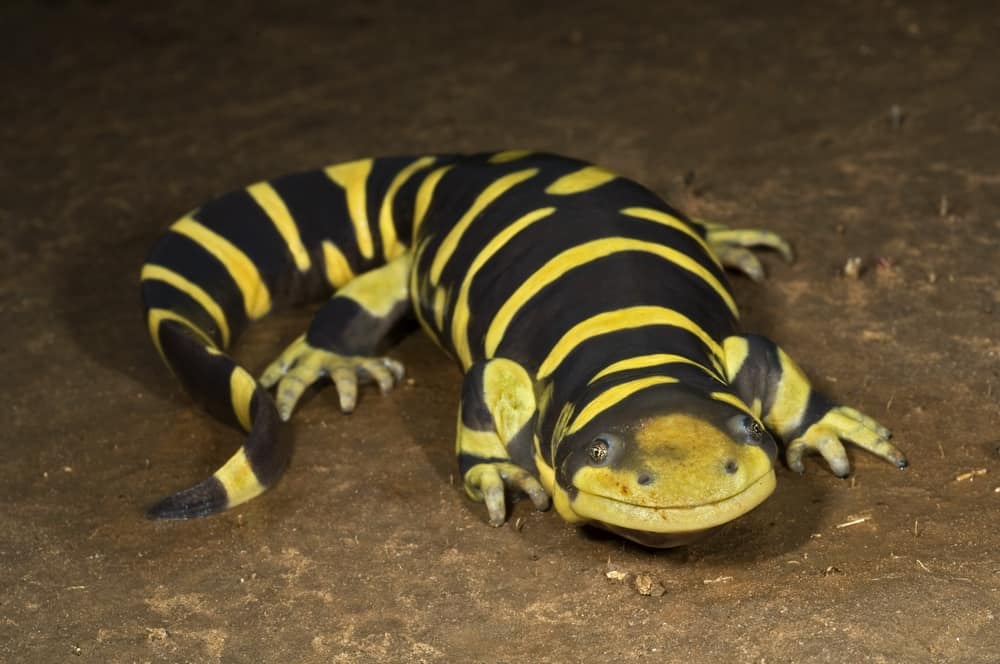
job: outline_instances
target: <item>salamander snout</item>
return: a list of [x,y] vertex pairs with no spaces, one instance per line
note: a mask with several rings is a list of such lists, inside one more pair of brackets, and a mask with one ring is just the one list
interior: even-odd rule
[[[635,474],[635,481],[638,486],[643,487],[650,487],[656,482],[657,478],[656,474],[650,470],[645,468],[638,470]],[[723,470],[726,475],[734,475],[738,473],[740,469],[740,463],[734,458],[726,458],[721,465]]]

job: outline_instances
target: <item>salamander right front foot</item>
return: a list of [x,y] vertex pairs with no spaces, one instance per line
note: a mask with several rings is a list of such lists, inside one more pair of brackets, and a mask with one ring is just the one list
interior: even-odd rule
[[404,377],[404,367],[399,361],[386,357],[344,356],[307,344],[304,334],[296,340],[273,362],[269,365],[260,377],[260,382],[266,389],[277,385],[276,404],[281,419],[286,421],[291,417],[292,411],[306,389],[323,377],[329,377],[337,389],[341,411],[345,413],[352,412],[357,402],[358,386],[358,376],[370,379],[376,383],[382,393],[386,393]]
[[505,497],[509,488],[511,495],[522,492],[528,495],[537,510],[543,511],[549,508],[549,496],[537,479],[527,471],[511,462],[494,461],[482,463],[473,466],[465,473],[464,482],[466,493],[476,502],[485,502],[488,512],[490,525],[497,527],[502,526],[506,519],[506,502]]

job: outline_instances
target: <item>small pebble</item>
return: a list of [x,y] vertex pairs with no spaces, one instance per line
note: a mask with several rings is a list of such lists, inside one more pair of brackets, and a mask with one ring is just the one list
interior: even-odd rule
[[861,257],[855,256],[847,259],[842,269],[842,273],[846,278],[855,279],[859,279],[863,271],[863,263]]
[[657,581],[650,575],[644,573],[636,575],[634,583],[637,591],[640,595],[647,596],[659,597],[666,593],[663,585]]
[[939,215],[943,218],[948,216],[950,211],[950,203],[948,198],[946,195],[942,195],[939,204]]
[[614,569],[609,569],[605,574],[606,578],[616,581],[624,581],[628,578],[629,574],[623,571]]

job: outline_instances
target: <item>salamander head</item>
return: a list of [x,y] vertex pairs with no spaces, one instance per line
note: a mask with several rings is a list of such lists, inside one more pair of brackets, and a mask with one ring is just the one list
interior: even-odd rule
[[776,485],[772,464],[777,452],[776,444],[757,419],[734,406],[705,396],[669,399],[670,403],[638,396],[611,407],[579,431],[562,439],[557,446],[553,493],[555,506],[562,516],[572,522],[588,522],[647,546],[667,547],[685,544],[710,530],[746,513],[768,498]]

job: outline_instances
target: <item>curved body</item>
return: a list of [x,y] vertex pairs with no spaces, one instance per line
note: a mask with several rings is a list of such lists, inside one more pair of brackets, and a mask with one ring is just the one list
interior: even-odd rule
[[[811,390],[802,372],[771,341],[739,335],[737,309],[723,272],[723,263],[759,274],[759,264],[743,246],[761,244],[788,251],[774,234],[707,227],[684,216],[641,185],[590,164],[554,155],[509,151],[466,156],[412,157],[361,160],[259,183],[216,199],[181,219],[154,247],[143,270],[143,297],[151,334],[167,363],[203,404],[249,432],[245,445],[215,476],[154,506],[151,515],[171,518],[209,514],[257,495],[277,479],[288,460],[290,446],[281,426],[304,388],[323,375],[334,378],[344,411],[353,408],[357,375],[372,377],[386,390],[402,372],[395,363],[375,357],[380,343],[399,319],[411,310],[434,341],[458,362],[465,375],[457,441],[459,462],[469,496],[486,501],[493,524],[504,522],[504,495],[523,490],[542,508],[551,496],[559,513],[570,521],[594,523],[648,545],[673,545],[747,512],[768,496],[774,485],[775,436],[791,444],[789,462],[801,465],[801,452],[817,448],[839,471],[846,472],[846,456],[822,450],[827,439],[845,437],[902,466],[906,461],[887,441],[888,431],[854,410],[838,407]],[[246,324],[277,307],[333,294],[306,332],[256,382],[223,352]],[[863,435],[847,434],[851,421],[864,429]],[[277,385],[277,406],[264,386]]]

